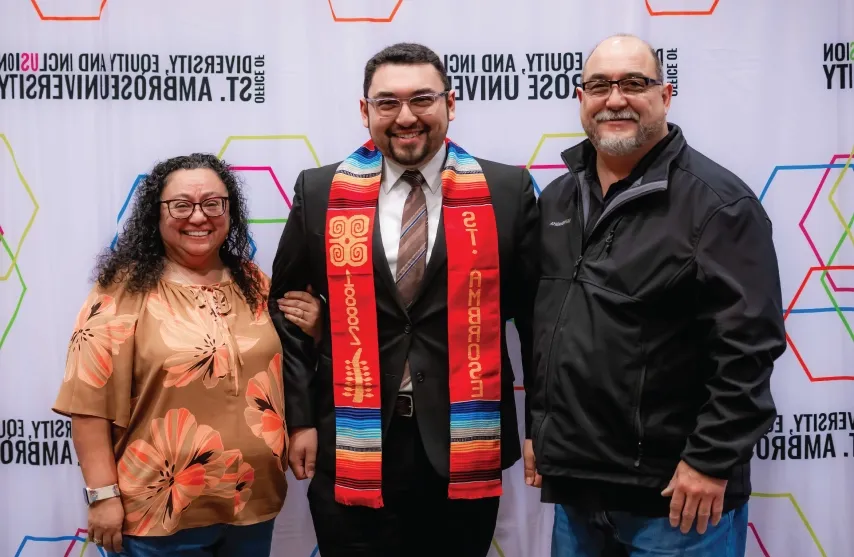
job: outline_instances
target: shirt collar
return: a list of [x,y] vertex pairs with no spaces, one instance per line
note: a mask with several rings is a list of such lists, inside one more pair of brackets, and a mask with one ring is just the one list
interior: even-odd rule
[[[441,186],[441,174],[445,159],[447,148],[444,142],[442,146],[432,158],[424,164],[418,168],[425,180],[431,192],[435,194]],[[382,182],[383,191],[387,194],[399,181],[406,169],[387,157],[383,157],[384,163],[384,178]]]

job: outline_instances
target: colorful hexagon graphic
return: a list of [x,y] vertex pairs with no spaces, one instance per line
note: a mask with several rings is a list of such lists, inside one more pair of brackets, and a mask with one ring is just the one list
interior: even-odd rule
[[43,21],[98,21],[101,19],[108,0],[30,0],[39,18]]
[[[1,351],[7,338],[17,317],[27,290],[26,284],[18,267],[17,263],[13,263],[12,269],[17,280],[0,283],[0,349]],[[13,260],[13,254],[10,246],[6,241],[4,236],[0,232],[0,245],[9,258]],[[19,283],[20,287],[18,288],[15,282]]]
[[[788,242],[784,249],[777,250],[784,299],[792,301],[786,310],[787,340],[794,356],[810,381],[853,380],[843,362],[854,344],[854,329],[850,318],[854,310],[854,273],[846,272],[847,266],[854,265],[854,242],[850,241],[852,218],[846,222],[842,214],[850,211],[854,215],[854,207],[840,207],[828,193],[837,191],[841,185],[854,179],[854,171],[851,167],[852,155],[837,155],[829,156],[830,164],[788,165],[774,167],[759,197],[775,225],[775,234],[788,236],[792,233],[802,232],[803,241]],[[806,342],[818,326],[826,330],[828,318],[841,324],[819,340]],[[818,266],[809,271],[803,281],[794,282],[792,277],[803,277],[803,261],[817,260]],[[819,361],[826,362],[823,369],[816,367]],[[844,349],[827,350],[830,346]],[[785,230],[790,225],[794,230]]]
[[358,22],[381,23],[389,23],[393,21],[404,0],[328,0],[331,13],[335,22]]
[[796,555],[800,557],[827,557],[825,550],[816,533],[795,497],[790,493],[760,493],[754,492],[749,502],[750,510],[749,534],[746,551],[747,557],[766,557],[782,555]]
[[720,0],[645,0],[646,8],[650,16],[708,16],[712,15],[717,7]]
[[107,555],[104,549],[92,543],[87,543],[85,535],[87,531],[79,528],[74,535],[53,537],[45,537],[28,535],[24,536],[13,557],[20,557],[52,555],[62,555],[67,557],[71,554],[78,542],[83,545],[83,549],[74,552],[74,556],[91,557],[98,555],[103,557]]
[[[854,235],[851,230],[852,218],[842,215],[854,215],[854,206],[841,208],[834,197],[843,182],[848,182],[850,188],[854,185],[854,168],[850,168],[854,152],[851,154],[835,154],[825,169],[812,197],[807,205],[799,224],[800,229],[814,256],[818,265],[831,265],[838,264],[838,260],[854,263]],[[834,292],[854,292],[854,286],[837,284],[831,275],[827,277]],[[816,203],[826,184],[832,184],[828,195],[829,207]],[[835,219],[840,223],[840,227],[831,226]]]
[[0,209],[0,224],[3,236],[10,249],[6,250],[0,250],[0,282],[8,280],[12,274],[24,242],[34,222],[39,206],[28,183],[18,163],[11,145],[5,134],[0,134],[0,141],[6,149],[0,149],[0,184],[3,188],[3,205]]
[[306,168],[322,166],[308,137],[304,135],[262,135],[258,136],[229,136],[217,155],[237,171],[243,183],[244,193],[248,203],[248,207],[253,257],[265,272],[269,271],[283,229],[290,211],[294,183],[300,171]]
[[[854,349],[854,332],[844,314],[854,311],[854,294],[846,293],[838,293],[835,297],[831,295],[828,283],[821,281],[831,271],[836,276],[854,280],[854,265],[818,266],[810,268],[784,313],[787,341],[792,353],[811,382],[834,381],[854,381],[854,373],[847,364],[850,355]],[[841,318],[843,326],[830,330],[820,321]],[[826,303],[826,296],[830,296],[833,306],[829,308],[819,307]],[[819,368],[813,364],[818,361],[825,361],[825,369]],[[803,339],[808,337],[810,342],[795,343],[797,338]],[[818,340],[815,334],[816,330],[825,331]]]
[[[845,170],[846,164],[836,155],[827,158],[838,161],[830,164],[780,165],[773,169],[759,196],[762,203],[774,224],[775,235],[791,236],[801,234],[804,240],[787,242],[785,249],[777,249],[784,300],[791,299],[798,288],[804,271],[804,261],[815,260],[819,266],[841,264],[854,264],[854,245],[847,241],[847,228],[837,223],[837,218],[831,205],[823,202],[830,183],[838,183],[844,176],[846,180],[854,179],[854,169]],[[833,309],[835,295],[839,292],[851,291],[852,282],[845,283],[833,273],[823,274],[821,281],[829,284],[827,299],[821,306],[829,310]],[[817,202],[822,192],[822,202]],[[847,275],[850,282],[853,277]]]
[[[842,183],[846,181],[848,187],[854,189],[854,170],[851,165],[854,154],[854,147],[849,155],[835,155],[831,161],[831,165],[844,158],[843,168],[839,170],[828,195],[828,199],[833,212],[844,231],[836,243],[833,251],[828,259],[827,265],[838,264],[837,259],[843,244],[854,248],[854,234],[851,229],[854,222],[854,206],[841,207],[835,196]],[[853,248],[846,259],[854,262],[854,250]],[[854,288],[850,287],[845,291],[854,292]],[[844,216],[850,213],[851,217]]]
[[527,163],[520,166],[528,169],[533,177],[535,193],[538,197],[546,186],[556,178],[567,171],[560,157],[561,152],[586,138],[586,134],[582,132],[569,132],[565,133],[543,133]]

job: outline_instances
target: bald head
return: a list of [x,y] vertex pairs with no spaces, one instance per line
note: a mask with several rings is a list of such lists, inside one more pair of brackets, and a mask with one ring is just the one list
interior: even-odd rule
[[586,80],[591,73],[591,69],[596,70],[598,65],[608,62],[612,65],[627,61],[637,62],[648,69],[647,75],[660,81],[664,80],[662,65],[653,47],[647,42],[631,34],[616,34],[605,39],[596,45],[584,62],[582,78]]
[[653,48],[646,42],[634,36],[621,34],[609,37],[598,44],[585,61],[582,76],[583,86],[577,89],[581,105],[580,115],[582,126],[597,151],[622,160],[627,164],[634,162],[668,133],[666,118],[672,95],[672,85],[664,82],[660,62]]

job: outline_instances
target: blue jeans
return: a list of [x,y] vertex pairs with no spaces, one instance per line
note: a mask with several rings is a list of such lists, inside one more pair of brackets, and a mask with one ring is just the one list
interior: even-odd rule
[[181,530],[169,536],[123,536],[122,543],[123,553],[107,553],[111,557],[157,557],[167,555],[177,557],[268,557],[271,549],[273,530],[275,519],[247,526],[239,526],[223,524]]
[[649,518],[621,512],[593,513],[582,513],[568,506],[555,505],[555,519],[553,528],[551,557],[744,557],[748,524],[748,510],[746,505],[724,514],[717,526],[708,525],[705,534],[698,534],[696,530],[696,520],[689,534],[682,534],[679,528],[670,527],[669,518]]

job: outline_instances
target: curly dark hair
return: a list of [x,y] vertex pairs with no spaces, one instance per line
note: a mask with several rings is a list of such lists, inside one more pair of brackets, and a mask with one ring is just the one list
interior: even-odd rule
[[215,172],[226,187],[229,200],[230,230],[220,250],[220,257],[252,310],[256,312],[262,293],[260,279],[250,262],[251,251],[246,202],[239,179],[228,164],[211,154],[194,153],[186,156],[179,156],[157,163],[137,187],[134,207],[131,214],[118,238],[115,249],[107,248],[99,255],[95,278],[101,287],[106,287],[112,282],[124,282],[128,292],[145,292],[154,287],[162,275],[165,267],[165,250],[159,228],[160,218],[160,196],[170,174],[178,170],[210,169]]

